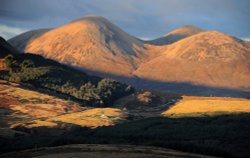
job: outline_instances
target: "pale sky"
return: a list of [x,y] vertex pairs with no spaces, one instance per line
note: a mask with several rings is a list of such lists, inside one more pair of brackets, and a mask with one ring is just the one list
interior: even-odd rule
[[39,0],[1,0],[0,11],[0,35],[7,39],[26,31],[41,28],[53,28],[78,18],[85,15],[96,15],[105,17],[113,23],[117,25],[125,31],[134,36],[145,39],[153,39],[163,35],[175,28],[185,25],[193,25],[206,30],[216,30],[244,39],[250,39],[250,0],[121,0]]

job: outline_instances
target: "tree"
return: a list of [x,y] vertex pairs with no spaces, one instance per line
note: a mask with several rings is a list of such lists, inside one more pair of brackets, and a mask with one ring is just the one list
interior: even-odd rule
[[105,78],[103,79],[99,82],[97,87],[97,91],[104,103],[104,104],[109,105],[111,105],[113,103],[114,99],[119,98],[117,97],[121,95],[121,91],[125,90],[124,89],[120,83],[111,79]]
[[14,64],[14,59],[13,55],[10,54],[8,55],[4,58],[6,65],[6,69],[11,73],[12,73]]
[[91,82],[87,82],[89,83],[83,84],[80,88],[79,93],[79,97],[83,99],[85,99],[89,101],[98,100],[100,99],[99,95],[96,94],[96,90],[95,85],[91,84]]
[[21,71],[25,71],[26,69],[31,67],[35,67],[35,65],[33,61],[31,60],[25,60],[20,64],[21,70]]

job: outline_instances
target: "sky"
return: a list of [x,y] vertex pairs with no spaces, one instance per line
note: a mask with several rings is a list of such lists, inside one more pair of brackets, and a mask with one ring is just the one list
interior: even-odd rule
[[139,38],[146,39],[152,39],[157,38],[167,33],[175,28],[185,25],[193,25],[206,30],[217,30],[246,40],[250,40],[250,0],[1,0],[0,5],[0,35],[6,39],[13,37],[23,32],[35,29],[44,28],[53,28],[64,24],[85,15],[94,15],[103,16],[130,34]]

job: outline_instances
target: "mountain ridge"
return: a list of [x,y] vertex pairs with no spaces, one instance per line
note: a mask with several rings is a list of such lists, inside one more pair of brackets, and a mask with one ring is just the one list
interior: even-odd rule
[[[133,79],[134,77],[149,80],[154,80],[162,82],[185,83],[215,87],[225,88],[242,89],[250,91],[250,48],[248,43],[223,33],[215,31],[206,31],[193,26],[186,26],[178,28],[159,38],[152,41],[144,41],[130,35],[104,18],[96,16],[85,16],[71,22],[49,31],[34,39],[28,42],[25,51],[43,56],[80,69],[102,74],[102,76],[119,76],[128,78],[122,81],[131,83],[137,86],[137,81]],[[23,42],[13,37],[9,42],[20,49],[19,44]],[[171,40],[166,40],[170,35],[179,37]],[[162,38],[166,43],[162,44]]]

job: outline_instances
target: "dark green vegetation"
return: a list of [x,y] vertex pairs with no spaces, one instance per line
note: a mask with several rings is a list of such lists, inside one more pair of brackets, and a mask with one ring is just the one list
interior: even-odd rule
[[197,153],[227,157],[250,157],[250,133],[249,135],[250,127],[250,114],[236,114],[234,115],[225,115],[210,117],[193,117],[171,118],[150,118],[142,120],[120,124],[113,126],[105,127],[101,127],[94,129],[90,129],[76,126],[63,129],[53,129],[40,127],[38,128],[28,129],[21,127],[15,129],[29,134],[25,136],[17,135],[14,139],[1,139],[1,150],[6,151],[45,146],[56,146],[58,145],[79,143],[86,144],[90,143],[99,144],[125,144],[144,145],[165,147],[170,148]]
[[[121,97],[131,94],[134,90],[132,87],[110,79],[97,77],[88,75],[83,72],[58,63],[52,60],[46,59],[38,55],[30,54],[23,54],[15,52],[11,53],[13,49],[8,43],[1,40],[0,43],[1,49],[0,51],[1,57],[4,57],[6,66],[5,70],[0,71],[0,78],[6,80],[14,82],[21,83],[29,84],[37,88],[47,89],[58,93],[65,94],[68,96],[67,98],[75,99],[81,101],[84,105],[93,106],[111,106],[115,100]],[[6,49],[6,45],[8,46]]]

